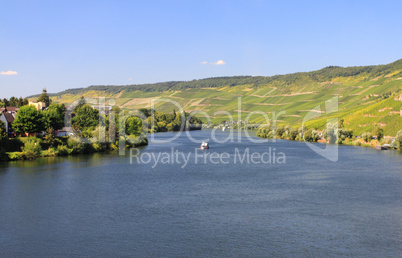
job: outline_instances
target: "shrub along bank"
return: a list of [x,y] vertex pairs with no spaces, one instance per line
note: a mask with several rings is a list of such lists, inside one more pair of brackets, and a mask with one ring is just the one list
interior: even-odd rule
[[257,132],[257,137],[269,139],[281,139],[301,141],[315,142],[319,141],[320,142],[336,144],[340,144],[369,147],[375,147],[382,144],[389,144],[389,147],[395,149],[402,150],[402,130],[398,131],[395,137],[384,137],[383,130],[379,127],[375,128],[373,132],[367,132],[360,135],[354,135],[352,130],[347,129],[343,127],[342,120],[339,124],[335,123],[330,124],[321,132],[315,129],[303,127],[296,128],[292,128],[288,126],[279,126],[277,127],[269,125],[264,125],[260,126]]
[[[11,144],[6,147],[5,155],[1,155],[1,160],[5,161],[8,160],[32,160],[41,157],[51,157],[72,155],[79,154],[86,154],[118,150],[119,147],[118,142],[100,142],[95,139],[89,139],[84,142],[77,137],[57,137],[53,143],[49,144],[44,138],[34,137],[19,137],[10,140]],[[125,147],[128,148],[143,146],[148,144],[147,138],[144,138],[128,136],[127,139],[120,139],[125,141]],[[14,151],[7,151],[8,146]],[[20,148],[16,152],[15,148]]]

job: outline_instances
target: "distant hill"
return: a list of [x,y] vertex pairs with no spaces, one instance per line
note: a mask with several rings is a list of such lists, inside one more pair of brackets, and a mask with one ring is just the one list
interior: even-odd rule
[[[197,111],[204,111],[211,117],[213,122],[218,123],[229,118],[216,112],[225,110],[233,114],[234,120],[238,120],[240,112],[242,121],[250,114],[250,122],[261,123],[265,119],[260,115],[251,115],[252,112],[262,112],[268,114],[269,118],[281,111],[286,111],[278,118],[278,122],[298,127],[308,113],[315,112],[319,116],[307,122],[307,126],[315,127],[319,129],[323,128],[328,118],[333,117],[344,119],[345,126],[351,128],[357,133],[373,130],[375,126],[382,126],[386,135],[395,135],[398,130],[402,129],[402,117],[400,113],[402,106],[402,59],[386,65],[346,67],[331,66],[315,71],[265,77],[261,76],[242,76],[210,78],[190,81],[177,81],[148,84],[120,86],[92,86],[85,88],[71,89],[51,95],[54,101],[70,104],[81,96],[88,97],[106,97],[107,102],[128,109],[136,109],[149,107],[152,100],[170,99],[176,101],[186,112]],[[325,114],[325,101],[338,96],[339,105],[338,112]],[[169,103],[160,101],[155,103],[156,110],[168,112],[179,108]],[[238,108],[238,100],[241,96],[241,112]],[[314,109],[320,104],[320,110]]]

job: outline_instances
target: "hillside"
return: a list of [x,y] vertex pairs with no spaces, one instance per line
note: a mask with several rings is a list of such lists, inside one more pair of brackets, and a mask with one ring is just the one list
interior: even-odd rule
[[[319,116],[307,122],[307,126],[322,129],[328,117],[337,117],[344,120],[345,126],[351,128],[357,133],[373,130],[375,126],[382,126],[386,135],[395,135],[398,130],[402,129],[402,117],[400,113],[402,109],[402,59],[386,65],[351,67],[330,66],[317,71],[262,77],[242,76],[210,78],[185,82],[178,81],[138,85],[116,86],[91,86],[87,88],[71,89],[55,94],[50,94],[55,102],[70,104],[81,96],[90,97],[106,97],[107,104],[114,104],[126,109],[136,109],[150,107],[151,101],[160,100],[155,102],[155,108],[159,111],[170,112],[178,107],[166,102],[162,102],[161,98],[176,101],[186,112],[197,111],[204,111],[212,118],[213,123],[219,123],[223,120],[228,120],[227,116],[215,112],[222,111],[228,111],[236,121],[241,113],[241,120],[245,120],[249,114],[251,123],[259,123],[264,122],[264,117],[251,112],[262,112],[267,114],[271,120],[273,115],[285,110],[282,115],[277,118],[278,123],[288,124],[294,126],[299,126],[307,114],[313,112]],[[338,112],[325,114],[325,101],[338,96],[339,107]],[[241,111],[237,102],[241,96]],[[199,118],[205,116],[198,113]],[[316,109],[319,104],[321,109]]]

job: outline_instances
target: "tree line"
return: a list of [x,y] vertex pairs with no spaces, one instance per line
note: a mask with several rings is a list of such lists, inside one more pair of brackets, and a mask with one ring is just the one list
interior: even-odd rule
[[328,123],[325,129],[321,133],[317,130],[313,128],[307,128],[303,126],[298,128],[280,125],[280,126],[265,124],[259,127],[257,133],[257,137],[269,139],[282,139],[299,141],[316,142],[320,140],[327,143],[334,144],[356,145],[357,146],[373,147],[379,144],[390,144],[390,147],[401,150],[402,148],[402,130],[399,130],[394,140],[390,138],[385,139],[383,130],[381,127],[377,127],[371,132],[366,132],[361,135],[354,135],[352,130],[345,128],[343,124],[343,118],[337,123]]

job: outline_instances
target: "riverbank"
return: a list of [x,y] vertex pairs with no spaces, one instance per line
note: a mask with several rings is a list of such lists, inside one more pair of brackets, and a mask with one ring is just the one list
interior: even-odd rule
[[[0,161],[5,162],[19,160],[32,160],[44,157],[51,157],[75,155],[87,154],[119,150],[119,141],[113,143],[107,142],[91,141],[87,139],[82,140],[77,137],[55,137],[50,143],[43,138],[33,137],[18,137],[10,140],[5,148],[14,151],[4,151],[0,157]],[[124,143],[124,148],[133,148],[148,145],[148,141],[147,137],[126,137],[125,139],[121,139]]]
[[[87,154],[111,151],[116,151],[120,149],[119,141],[113,142],[100,142],[96,140],[84,139],[72,136],[58,137],[47,137],[18,137],[9,139],[8,141],[1,146],[3,150],[0,154],[0,162],[14,161],[19,160],[33,160],[39,158]],[[131,136],[127,136],[119,140],[124,142],[124,148],[132,148],[149,145],[147,136],[143,135],[137,137]],[[189,131],[201,130],[201,127],[196,125],[194,126],[190,125],[185,129]],[[174,131],[166,131],[169,132],[176,132]],[[167,133],[165,132],[157,132],[160,133]]]
[[383,141],[379,141],[375,139],[372,140],[368,142],[361,138],[351,137],[353,138],[348,138],[332,143],[324,139],[310,140],[306,140],[302,138],[292,139],[288,137],[284,138],[278,137],[266,138],[268,137],[261,137],[257,132],[257,137],[265,139],[279,139],[291,141],[308,142],[317,142],[325,144],[334,144],[343,145],[356,146],[367,147],[377,149],[382,146],[382,147],[386,146],[385,148],[388,150],[396,150],[400,151],[402,150],[401,145],[402,147],[401,143],[398,144],[397,142],[393,141],[392,142],[392,138],[387,138]]

